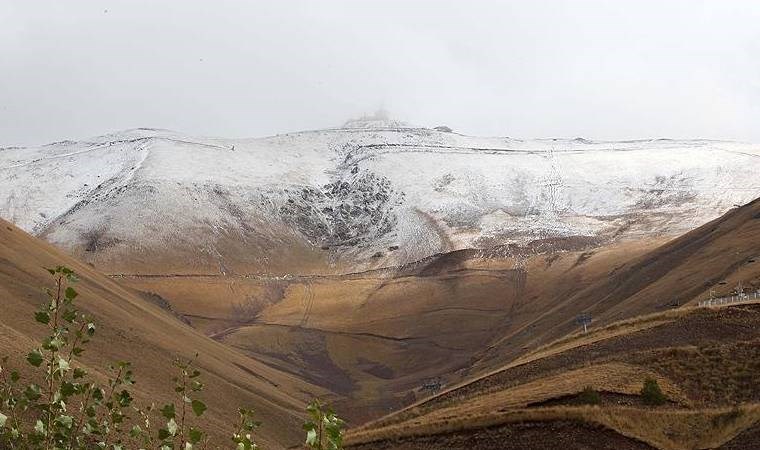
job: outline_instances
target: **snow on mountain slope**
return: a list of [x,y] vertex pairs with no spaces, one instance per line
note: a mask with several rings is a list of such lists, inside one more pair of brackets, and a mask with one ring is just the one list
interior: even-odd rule
[[66,141],[33,148],[0,148],[0,216],[109,270],[129,271],[138,265],[145,271],[267,273],[352,270],[409,262],[442,251],[473,247],[478,248],[550,237],[591,236],[612,240],[633,235],[677,234],[694,227],[760,195],[760,146],[704,140],[647,140],[616,142],[595,142],[582,139],[547,139],[531,140],[473,137],[404,125],[395,121],[357,120],[342,128],[302,132],[255,139],[194,138],[165,130],[135,129],[76,142]]

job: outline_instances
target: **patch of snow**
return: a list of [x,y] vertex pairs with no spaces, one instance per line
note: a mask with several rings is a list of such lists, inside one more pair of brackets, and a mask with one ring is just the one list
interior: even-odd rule
[[548,237],[613,235],[622,230],[628,233],[680,233],[716,217],[733,207],[760,196],[760,145],[704,140],[636,140],[619,142],[572,139],[523,139],[475,137],[407,126],[377,115],[356,120],[345,128],[292,133],[257,139],[196,138],[165,130],[133,129],[75,142],[65,141],[40,147],[0,149],[0,216],[56,243],[72,247],[96,247],[117,243],[135,247],[190,245],[200,241],[214,255],[216,236],[240,234],[245,239],[262,239],[274,246],[286,236],[295,236],[312,248],[327,248],[335,257],[364,262],[392,245],[400,248],[386,256],[399,263],[415,260],[443,250],[494,245]]

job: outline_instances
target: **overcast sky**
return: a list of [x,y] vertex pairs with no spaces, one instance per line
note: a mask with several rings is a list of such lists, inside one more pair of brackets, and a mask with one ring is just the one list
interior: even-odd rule
[[396,118],[421,126],[447,125],[466,134],[524,137],[582,137],[604,139],[659,137],[705,137],[760,142],[760,1],[744,1],[471,1],[224,1],[0,0],[0,145],[43,143],[68,138],[81,138],[132,127],[166,128],[197,135],[248,137],[339,125],[349,118],[384,107]]

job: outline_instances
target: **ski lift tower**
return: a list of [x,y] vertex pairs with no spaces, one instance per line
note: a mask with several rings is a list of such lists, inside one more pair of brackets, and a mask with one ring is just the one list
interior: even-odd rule
[[583,328],[584,333],[587,333],[588,326],[591,324],[592,320],[591,314],[585,313],[581,314],[576,317],[576,323],[582,326]]

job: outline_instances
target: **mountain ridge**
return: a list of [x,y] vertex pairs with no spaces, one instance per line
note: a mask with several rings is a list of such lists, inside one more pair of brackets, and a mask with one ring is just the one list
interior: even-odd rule
[[[0,149],[0,216],[112,272],[129,272],[130,266],[142,266],[147,271],[209,269],[223,273],[310,273],[321,269],[337,273],[410,263],[439,252],[469,248],[486,248],[544,238],[582,236],[613,240],[634,236],[679,234],[759,195],[760,185],[750,174],[760,166],[760,146],[707,140],[650,140],[608,141],[481,138],[422,128],[367,128],[316,130],[251,139],[197,138],[166,130],[134,129],[80,141],[63,141],[43,146]],[[149,262],[172,252],[172,261]],[[731,186],[736,178],[744,180],[741,186]]]

